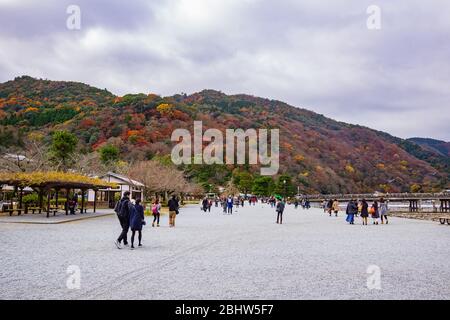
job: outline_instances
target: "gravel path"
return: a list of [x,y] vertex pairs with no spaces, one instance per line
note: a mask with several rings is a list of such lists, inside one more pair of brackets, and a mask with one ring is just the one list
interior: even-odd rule
[[[117,250],[113,243],[120,230],[117,217],[111,216],[56,225],[0,224],[1,245],[0,250],[0,299],[246,299],[450,299],[450,249],[450,227],[433,222],[391,218],[389,225],[367,226],[346,224],[343,215],[337,218],[328,216],[318,209],[306,211],[288,206],[284,215],[285,225],[275,225],[275,212],[269,207],[258,204],[254,207],[247,206],[232,215],[223,215],[221,209],[213,208],[211,213],[202,213],[197,205],[183,208],[177,220],[176,229],[167,228],[167,216],[162,217],[162,228],[145,227],[143,234],[144,247],[133,251],[128,249]],[[367,269],[369,265],[377,265],[381,271],[381,290],[369,290],[366,285],[368,276]],[[81,271],[81,289],[67,289],[66,281],[69,276],[66,272],[69,265],[78,265]]]

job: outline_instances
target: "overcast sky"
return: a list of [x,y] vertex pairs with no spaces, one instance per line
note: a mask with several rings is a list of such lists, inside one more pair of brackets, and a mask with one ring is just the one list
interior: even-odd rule
[[[109,90],[118,95],[140,92],[167,95],[184,92],[189,94],[204,89],[216,89],[228,94],[244,93],[284,101],[295,106],[306,108],[341,121],[369,126],[405,138],[419,135],[450,141],[450,0],[415,1],[367,0],[335,0],[331,1],[305,0],[151,0],[143,1],[104,0],[100,1],[76,0],[0,0],[0,83],[25,74],[38,78],[79,81]],[[67,8],[72,3],[81,8],[81,30],[71,30],[66,27]],[[370,4],[381,8],[381,30],[368,30],[366,22],[369,16],[366,11]]]

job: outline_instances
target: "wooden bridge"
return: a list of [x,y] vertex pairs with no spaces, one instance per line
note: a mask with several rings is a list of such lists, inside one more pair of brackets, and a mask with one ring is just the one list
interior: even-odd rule
[[360,200],[363,199],[370,201],[378,200],[382,198],[392,203],[399,202],[409,202],[409,212],[416,212],[421,211],[423,201],[431,201],[433,205],[433,211],[446,212],[450,212],[450,192],[442,192],[440,193],[393,193],[353,194],[325,194],[303,195],[302,197],[308,198],[310,202],[323,202],[324,200],[335,199],[344,202],[354,199]]

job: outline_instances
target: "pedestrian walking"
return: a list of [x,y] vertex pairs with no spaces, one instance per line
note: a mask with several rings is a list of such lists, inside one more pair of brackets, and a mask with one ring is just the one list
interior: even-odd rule
[[363,221],[363,225],[368,225],[368,219],[369,213],[368,204],[365,199],[362,199],[361,204],[361,211],[360,215]]
[[141,204],[141,199],[136,199],[136,203],[132,208],[130,212],[130,228],[132,232],[131,239],[131,249],[135,249],[134,245],[135,233],[138,232],[138,247],[142,247],[142,228],[145,223],[144,212],[144,208]]
[[125,191],[122,198],[116,205],[114,209],[116,213],[120,223],[122,230],[118,238],[115,242],[115,244],[118,249],[122,249],[122,241],[125,246],[128,246],[127,235],[129,228],[130,208],[132,205],[129,197],[131,192]]
[[327,212],[328,212],[330,217],[331,217],[333,208],[333,201],[334,200],[330,199],[327,204]]
[[175,227],[175,223],[176,217],[179,212],[179,203],[177,199],[176,195],[173,195],[171,199],[170,199],[168,203],[169,209],[169,227]]
[[373,220],[373,224],[378,225],[379,223],[378,224],[379,213],[378,202],[375,200],[372,205],[370,209],[370,212]]
[[202,201],[202,209],[205,213],[208,209],[208,204],[209,206],[208,199],[205,197]]
[[339,203],[337,199],[335,199],[332,204],[332,208],[334,213],[336,217],[338,216],[339,208]]
[[284,210],[285,208],[285,203],[283,199],[280,199],[277,204],[276,206],[277,218],[277,224],[282,224]]
[[232,214],[233,212],[233,199],[230,195],[227,200],[227,214]]
[[222,198],[221,201],[221,205],[223,209],[223,214],[226,214],[227,212],[227,202],[226,198]]
[[161,205],[158,198],[156,198],[155,201],[152,206],[152,210],[153,218],[152,227],[155,227],[155,221],[157,227],[160,227],[160,217]]
[[385,198],[381,198],[380,201],[379,209],[381,220],[381,224],[385,224],[384,223],[385,220],[387,225],[388,223],[388,203],[383,199]]
[[356,200],[353,200],[353,199],[348,202],[346,210],[347,217],[346,220],[349,224],[354,224],[354,218],[355,214],[357,214],[358,209],[356,201]]
[[310,202],[307,198],[305,201],[305,206],[307,210],[309,210],[311,206],[310,203]]
[[208,202],[208,212],[211,212],[212,202],[211,198]]

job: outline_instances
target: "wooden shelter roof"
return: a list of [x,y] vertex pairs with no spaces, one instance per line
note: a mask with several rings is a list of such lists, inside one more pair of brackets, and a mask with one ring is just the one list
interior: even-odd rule
[[50,172],[4,173],[0,173],[0,185],[9,185],[17,187],[47,188],[95,189],[111,187],[115,187],[115,184],[107,182],[98,178],[93,178],[81,174],[52,171]]

